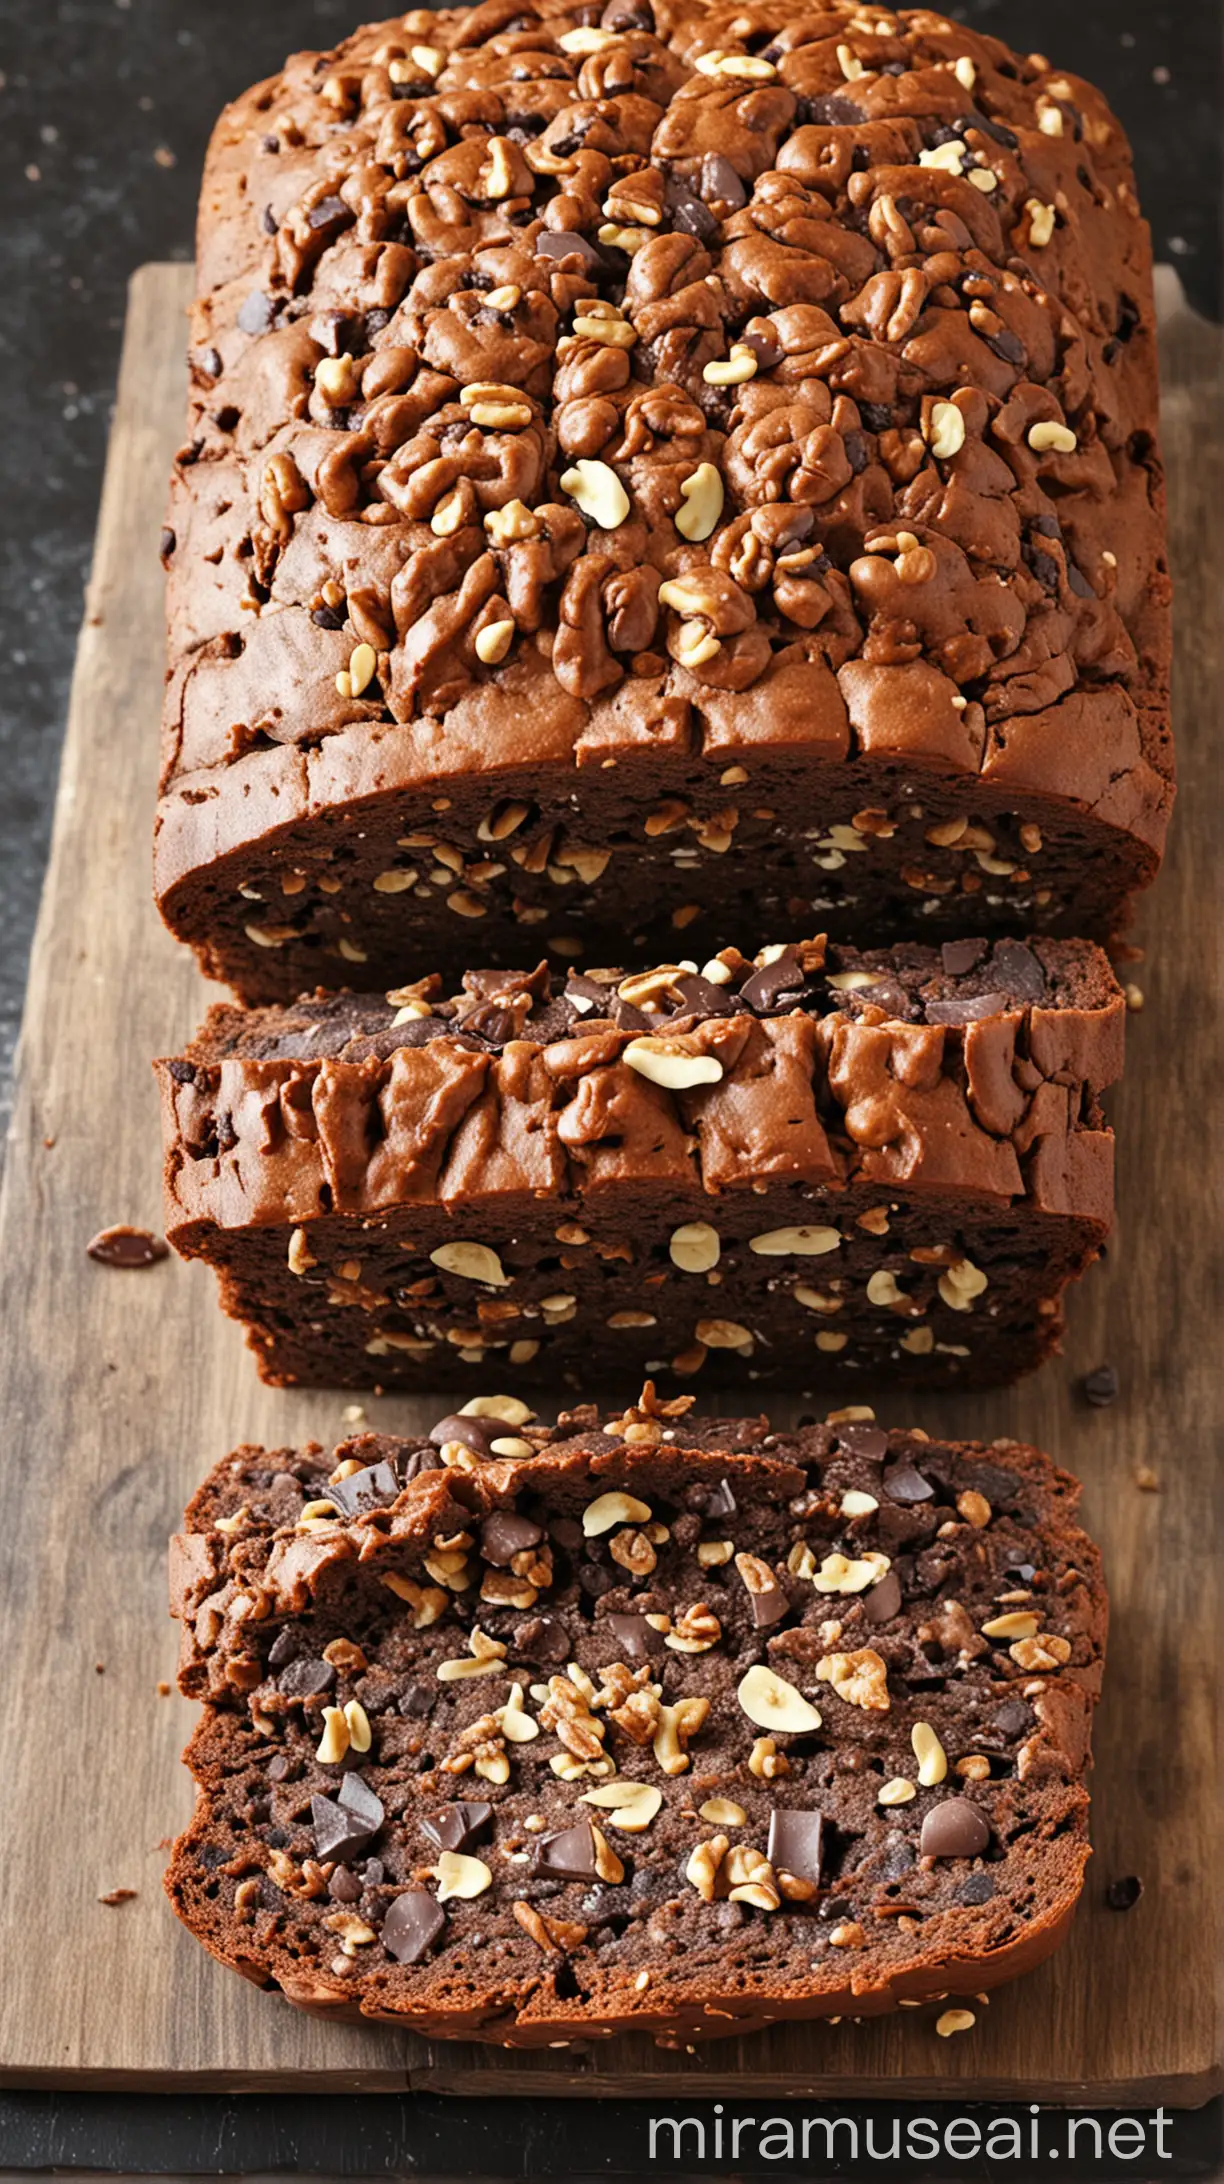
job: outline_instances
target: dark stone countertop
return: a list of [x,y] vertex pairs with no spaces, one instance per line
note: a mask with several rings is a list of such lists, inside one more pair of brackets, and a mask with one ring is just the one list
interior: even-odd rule
[[[362,17],[352,0],[59,0],[10,0],[0,14],[0,184],[7,216],[0,230],[4,434],[0,440],[5,671],[0,687],[0,1038],[1,1112],[50,827],[60,743],[107,436],[128,275],[143,260],[189,257],[199,171],[208,130],[222,104],[300,45],[327,46]],[[47,2168],[193,2174],[272,2168],[343,2174],[558,2175],[640,2173],[630,2102],[604,2105],[598,2134],[574,2131],[581,2103],[482,2104],[481,2127],[444,2103],[394,2100],[299,2102],[28,2093],[0,2096],[0,2176]],[[955,0],[948,12],[1101,82],[1134,141],[1142,197],[1160,257],[1174,263],[1198,308],[1220,316],[1220,37],[1216,0]],[[1218,2105],[1177,2119],[1162,2176],[1214,2175],[1221,2117]],[[1062,2162],[1064,2176],[1123,2172]],[[961,2162],[958,2175],[985,2174]]]

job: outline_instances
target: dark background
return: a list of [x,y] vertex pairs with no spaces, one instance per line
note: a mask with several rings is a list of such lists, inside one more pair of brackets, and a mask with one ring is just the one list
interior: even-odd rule
[[[207,133],[221,104],[300,46],[328,46],[362,17],[357,0],[0,0],[0,374],[0,603],[5,666],[0,682],[0,1118],[2,1114],[49,831],[60,743],[120,348],[127,277],[141,261],[190,256],[196,191]],[[0,2099],[0,2173],[54,2167],[134,2172],[298,2168],[337,2174],[490,2174],[505,2154],[507,2176],[592,2174],[632,2176],[637,2136],[619,2132],[625,2103],[600,2107],[599,2155],[565,2151],[594,2137],[586,2105],[534,2103],[508,2115],[393,2099],[304,2103],[21,2094]],[[957,0],[946,11],[1100,82],[1131,135],[1157,257],[1175,265],[1197,308],[1221,316],[1221,12],[1215,0],[1146,5],[1130,0]],[[1217,2175],[1219,2106],[1178,2120],[1163,2177]],[[985,2173],[975,2161],[957,2170],[969,2180]],[[151,768],[156,724],[148,723]]]

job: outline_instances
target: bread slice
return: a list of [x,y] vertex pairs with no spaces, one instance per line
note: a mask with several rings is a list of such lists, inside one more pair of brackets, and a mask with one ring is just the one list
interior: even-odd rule
[[787,1433],[760,1419],[709,1424],[649,1389],[617,1418],[573,1413],[549,1432],[506,1398],[479,1400],[418,1444],[367,1435],[334,1451],[241,1449],[206,1480],[173,1547],[172,1606],[182,1623],[184,1688],[207,1701],[186,1755],[199,1789],[195,1817],[175,1847],[165,1882],[176,1912],[219,1960],[310,2008],[448,2035],[531,2046],[639,2029],[667,2042],[733,2034],[789,2018],[883,2012],[905,2001],[976,1993],[1041,1961],[1067,1930],[1088,1858],[1086,1773],[1107,1620],[1098,1553],[1076,1523],[1077,1482],[1018,1442],[943,1444],[858,1417]]
[[187,1053],[162,1063],[168,1237],[180,1252],[216,1267],[224,1309],[245,1323],[263,1375],[276,1383],[473,1387],[494,1359],[525,1383],[582,1391],[648,1372],[708,1383],[753,1376],[797,1386],[882,1369],[909,1382],[984,1385],[1014,1378],[1058,1347],[1063,1289],[1095,1258],[1112,1220],[1112,1142],[1097,1102],[1121,1067],[1124,1002],[1105,957],[1088,943],[1033,939],[858,951],[812,942],[637,972],[575,973],[555,992],[547,972],[469,971],[454,998],[434,978],[382,995],[317,996],[286,1008],[214,1010]]

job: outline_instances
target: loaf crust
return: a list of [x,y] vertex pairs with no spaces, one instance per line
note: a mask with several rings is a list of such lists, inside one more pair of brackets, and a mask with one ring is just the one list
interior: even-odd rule
[[[173,1549],[172,1605],[183,1626],[183,1688],[207,1702],[187,1753],[200,1800],[165,1878],[176,1911],[220,1961],[324,2014],[384,2018],[427,2034],[532,2046],[640,2030],[665,2043],[744,2032],[791,2017],[879,2014],[902,2002],[976,1993],[1039,1962],[1066,1932],[1088,1857],[1085,1775],[1107,1623],[1098,1553],[1074,1521],[1077,1483],[1014,1441],[947,1446],[862,1423],[771,1434],[766,1420],[720,1422],[713,1435],[651,1392],[608,1422],[588,1411],[536,1430],[522,1413],[439,1423],[429,1455],[456,1467],[409,1479],[422,1448],[368,1435],[333,1451],[241,1449],[206,1482]],[[346,1769],[383,1819],[330,1858],[316,1826],[335,1822]],[[475,1894],[435,1907],[441,1808],[450,1813]],[[821,1722],[764,1735],[748,1673],[782,1679],[781,1705],[816,1706]],[[392,1902],[410,1889],[418,1927],[415,1959],[401,1963],[380,1937]],[[489,1459],[445,1436],[474,1426],[531,1448],[526,1459]],[[609,1780],[642,1784],[650,1818],[581,1800]],[[327,1512],[332,1467],[368,1498],[364,1516]],[[504,1605],[513,1540],[536,1581],[524,1608]],[[485,1672],[466,1681],[445,1668],[487,1647]],[[365,1744],[337,1756],[337,1723]],[[651,1568],[632,1574],[648,1525]]]
[[1057,940],[852,951],[815,941],[748,960],[732,949],[697,973],[672,965],[634,976],[573,974],[554,995],[545,965],[530,973],[469,972],[458,999],[444,999],[434,979],[382,996],[322,995],[284,1009],[216,1010],[185,1055],[160,1062],[166,1154],[166,1235],[177,1250],[218,1269],[223,1308],[243,1322],[265,1378],[307,1384],[459,1386],[496,1357],[526,1383],[585,1389],[641,1369],[716,1382],[752,1373],[791,1385],[878,1368],[919,1383],[991,1384],[1017,1376],[1057,1347],[1063,1288],[1096,1256],[1112,1218],[1113,1143],[1097,1102],[1120,1071],[1124,1001],[1099,949]]
[[492,1],[365,28],[330,54],[301,54],[226,110],[211,142],[202,196],[188,432],[174,475],[166,536],[170,661],[156,863],[158,900],[171,926],[249,999],[286,999],[317,982],[389,984],[411,956],[457,972],[478,924],[482,960],[506,963],[540,942],[614,961],[628,932],[654,953],[722,944],[749,899],[775,929],[810,921],[863,938],[906,927],[1106,933],[1158,865],[1171,801],[1168,603],[1149,248],[1123,132],[1094,88],[925,10],[894,16],[835,0],[800,18],[779,1],[611,0],[599,27],[547,2]]

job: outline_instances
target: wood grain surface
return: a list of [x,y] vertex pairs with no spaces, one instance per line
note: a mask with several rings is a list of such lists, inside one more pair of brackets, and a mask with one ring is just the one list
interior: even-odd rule
[[[676,2056],[643,2044],[526,2056],[314,2021],[216,1966],[175,1922],[159,1888],[165,1842],[187,1819],[192,1793],[178,1759],[192,1713],[158,1687],[173,1677],[175,1644],[165,1608],[165,1542],[197,1477],[236,1441],[340,1437],[345,1397],[263,1389],[201,1266],[108,1272],[85,1256],[90,1235],[114,1221],[159,1225],[159,1145],[150,1058],[188,1035],[207,998],[190,960],[162,933],[150,902],[149,853],[162,656],[158,535],[166,472],[181,425],[188,268],[150,265],[136,275],[93,570],[77,662],[52,854],[34,955],[0,1204],[0,1435],[5,1462],[0,1538],[5,1849],[0,1865],[0,1917],[8,1942],[0,1991],[0,2082],[171,2089],[428,2089],[461,2093],[1019,2096],[1087,2103],[1200,2102],[1221,2085],[1217,2013],[1222,1873],[1215,1741],[1220,1639],[1221,1111],[1219,1101],[1219,595],[1224,499],[1219,337],[1164,294],[1165,441],[1170,465],[1178,607],[1177,703],[1181,789],[1169,863],[1140,928],[1148,959],[1128,971],[1146,991],[1113,1112],[1120,1150],[1120,1218],[1108,1259],[1073,1302],[1067,1355],[1016,1389],[981,1398],[876,1399],[881,1419],[955,1435],[1011,1433],[1039,1443],[1086,1480],[1085,1518],[1104,1545],[1114,1621],[1099,1727],[1090,1879],[1069,1946],[1042,1970],[996,1995],[967,2036],[937,2039],[933,2009],[860,2024],[794,2026]],[[1119,1403],[1094,1412],[1075,1389],[1081,1374],[1108,1359],[1123,1379]],[[369,1422],[392,1429],[433,1419],[435,1406],[369,1399]],[[1106,1907],[1107,1883],[1135,1873],[1143,1898],[1125,1915]]]

